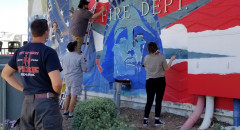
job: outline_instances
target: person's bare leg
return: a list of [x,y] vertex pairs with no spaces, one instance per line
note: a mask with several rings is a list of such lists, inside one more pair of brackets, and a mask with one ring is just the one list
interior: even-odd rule
[[69,109],[68,109],[70,114],[72,114],[75,106],[76,104],[77,99],[77,95],[71,94],[71,98],[70,102]]
[[71,95],[67,95],[65,100],[64,103],[64,111],[68,111],[69,107],[70,99],[71,99]]

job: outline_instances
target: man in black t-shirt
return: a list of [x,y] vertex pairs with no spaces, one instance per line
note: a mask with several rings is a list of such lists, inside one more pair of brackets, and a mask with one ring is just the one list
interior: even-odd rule
[[[4,68],[1,76],[12,86],[20,91],[23,91],[24,97],[20,119],[18,125],[21,130],[36,129],[41,129],[62,130],[62,117],[59,110],[58,105],[58,95],[61,93],[62,83],[60,75],[60,71],[62,70],[56,51],[49,47],[45,46],[45,42],[49,35],[49,31],[47,21],[44,19],[37,19],[32,22],[31,27],[31,31],[33,36],[33,40],[29,43],[18,49],[8,63]],[[17,70],[20,76],[21,82],[13,75]]]
[[101,15],[105,10],[105,6],[102,6],[100,11],[94,14],[88,10],[90,8],[88,7],[89,1],[85,0],[81,0],[79,3],[78,7],[74,12],[72,19],[72,21],[70,27],[70,33],[73,38],[73,41],[77,41],[78,42],[77,47],[79,55],[81,52],[81,48],[82,44],[84,41],[84,37],[86,33],[88,25],[89,20],[91,19],[95,19]]

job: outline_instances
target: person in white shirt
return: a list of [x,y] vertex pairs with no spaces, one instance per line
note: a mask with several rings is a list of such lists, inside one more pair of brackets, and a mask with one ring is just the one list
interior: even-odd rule
[[73,111],[76,104],[78,94],[79,95],[81,95],[82,88],[81,88],[83,80],[83,72],[85,72],[87,71],[86,62],[82,54],[79,54],[77,51],[77,41],[73,41],[75,42],[70,42],[67,46],[69,52],[63,57],[62,61],[63,73],[65,78],[66,88],[66,96],[67,94],[64,104],[64,115],[68,115],[68,118],[72,118],[73,116]]

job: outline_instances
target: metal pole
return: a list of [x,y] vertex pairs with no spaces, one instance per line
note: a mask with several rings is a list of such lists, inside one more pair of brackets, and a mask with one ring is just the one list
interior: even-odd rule
[[[2,80],[2,84],[3,84],[2,88],[3,92],[2,95],[3,93],[3,122],[6,120],[6,86],[7,88],[6,84],[7,85],[5,80],[3,78]],[[6,126],[6,125],[7,124],[3,123],[3,129],[5,130]]]
[[120,114],[120,101],[121,93],[121,89],[122,83],[117,83],[116,86],[116,102],[118,109],[118,114]]
[[87,93],[86,86],[84,85],[82,85],[84,92],[84,100],[88,99],[87,98]]
[[233,112],[234,126],[240,126],[240,99],[233,99],[234,107]]
[[4,114],[3,109],[3,80],[0,76],[0,84],[1,82],[0,86],[1,84],[0,89],[0,111],[1,109],[0,114],[1,114],[0,118],[0,122],[1,124],[4,119],[3,118],[3,112]]
[[[113,99],[115,103],[116,103],[116,82],[114,82],[113,85]],[[117,105],[118,104],[116,104],[116,105]]]

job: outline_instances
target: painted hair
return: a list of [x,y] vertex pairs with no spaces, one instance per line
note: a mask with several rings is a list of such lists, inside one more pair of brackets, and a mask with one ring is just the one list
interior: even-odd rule
[[56,29],[58,27],[58,23],[54,20],[52,24],[52,29],[55,22],[56,25]]

